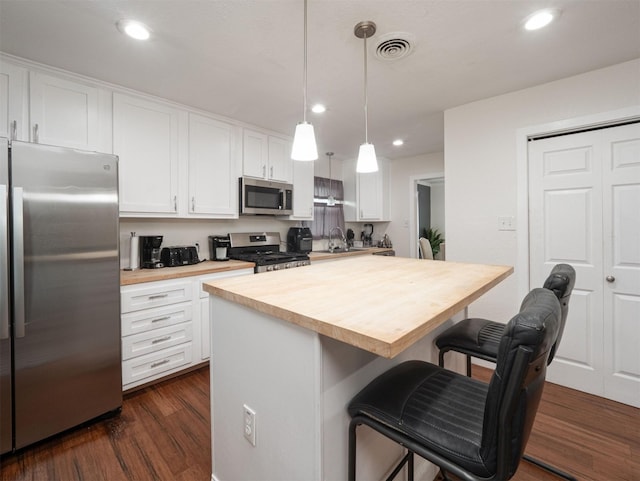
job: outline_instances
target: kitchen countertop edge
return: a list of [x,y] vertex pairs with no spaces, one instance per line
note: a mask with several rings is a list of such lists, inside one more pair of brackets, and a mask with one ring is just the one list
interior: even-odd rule
[[166,267],[158,269],[139,269],[134,271],[120,270],[120,285],[124,286],[150,282],[213,274],[245,269],[254,269],[255,263],[232,260],[220,262],[206,260],[194,265],[175,267]]

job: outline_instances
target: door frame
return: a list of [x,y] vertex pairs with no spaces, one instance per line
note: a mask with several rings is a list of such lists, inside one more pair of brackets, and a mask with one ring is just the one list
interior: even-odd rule
[[446,184],[446,181],[444,172],[438,172],[419,175],[413,175],[409,177],[409,244],[410,256],[413,258],[418,258],[418,231],[417,186],[419,181],[434,179],[443,179]]
[[566,133],[591,128],[612,125],[622,122],[640,119],[640,105],[626,108],[589,115],[524,127],[516,130],[517,194],[517,239],[516,272],[518,272],[517,285],[518,298],[524,298],[531,288],[529,280],[530,276],[529,264],[530,260],[529,211],[529,177],[528,140],[533,137]]

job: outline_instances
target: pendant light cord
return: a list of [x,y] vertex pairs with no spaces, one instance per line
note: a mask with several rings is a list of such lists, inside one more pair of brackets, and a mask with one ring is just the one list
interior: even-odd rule
[[365,143],[368,143],[368,106],[367,83],[367,34],[365,31],[364,38],[364,101],[365,123]]
[[303,73],[303,122],[307,123],[306,122],[307,106],[307,0],[304,0],[304,50]]

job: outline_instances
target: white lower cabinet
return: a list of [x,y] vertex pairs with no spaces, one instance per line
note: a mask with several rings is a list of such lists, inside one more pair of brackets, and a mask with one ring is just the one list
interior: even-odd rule
[[121,291],[122,377],[123,387],[125,391],[179,372],[197,364],[206,363],[210,356],[209,296],[202,288],[202,283],[221,278],[253,274],[253,269],[249,268],[212,274],[122,286]]
[[209,294],[201,288],[203,283],[227,277],[232,277],[242,275],[253,275],[253,269],[251,268],[201,276],[197,281],[196,286],[196,291],[199,296],[197,307],[199,311],[200,323],[200,344],[201,360],[209,359],[211,355],[210,348],[210,336],[209,303]]

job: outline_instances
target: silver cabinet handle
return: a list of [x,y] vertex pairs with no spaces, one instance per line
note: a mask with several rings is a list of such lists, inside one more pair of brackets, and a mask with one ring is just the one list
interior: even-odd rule
[[159,338],[152,340],[152,344],[157,344],[162,342],[167,341],[171,339],[171,336],[164,336],[166,337]]
[[177,196],[174,196],[174,200],[173,198],[174,204],[174,211],[177,212]]
[[17,140],[17,122],[15,119],[11,124],[12,126],[11,131],[11,140]]
[[266,177],[266,165],[263,165],[262,170],[262,176],[263,178]]
[[39,125],[36,123],[33,128],[34,136],[34,138],[33,142],[35,143],[39,143]]
[[157,299],[164,298],[168,297],[168,294],[164,293],[166,294],[161,294],[148,296],[148,299],[151,300]]
[[612,283],[616,280],[614,276],[613,276],[610,275],[605,278],[607,282]]
[[152,320],[151,323],[154,323],[163,321],[171,319],[171,316],[164,316],[166,317],[157,318]]
[[164,360],[157,362],[154,363],[149,367],[153,368],[169,363],[170,361],[169,359],[164,359]]
[[23,188],[19,187],[13,187],[13,252],[14,274],[14,318],[15,338],[21,338],[25,336],[25,310],[24,287],[24,266],[23,209]]
[[273,171],[273,166],[271,166],[270,169],[270,178],[273,178],[274,173],[273,175],[274,169]]
[[195,212],[195,197],[192,197],[191,202],[191,208],[192,212]]
[[8,263],[7,259],[8,253],[8,220],[7,222],[8,213],[7,209],[8,205],[8,191],[6,185],[0,185],[0,339],[9,339],[9,294]]

